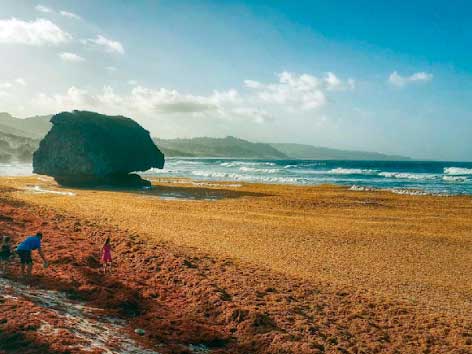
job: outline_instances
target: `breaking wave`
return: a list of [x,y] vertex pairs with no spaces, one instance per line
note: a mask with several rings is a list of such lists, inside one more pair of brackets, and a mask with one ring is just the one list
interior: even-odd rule
[[443,180],[449,182],[462,182],[460,183],[467,182],[469,179],[467,177],[463,176],[453,176],[455,175],[450,176],[446,175],[447,176],[443,176]]
[[336,168],[328,171],[329,174],[351,175],[374,175],[378,173],[378,170],[366,169],[358,169],[340,168]]
[[279,172],[279,170],[277,169],[263,169],[243,166],[239,168],[240,171],[245,172],[263,173],[267,173],[271,174]]
[[[445,162],[421,161],[398,162],[392,161],[323,161],[301,160],[245,160],[214,158],[168,158],[164,170],[153,169],[143,172],[144,178],[152,177],[189,178],[201,183],[209,183],[222,181],[239,183],[266,183],[289,184],[316,185],[328,183],[342,185],[355,190],[391,190],[395,193],[414,194],[422,193],[458,195],[464,194],[472,195],[472,163],[462,162],[449,163]],[[9,176],[32,175],[32,164],[9,164],[0,164],[0,175]],[[28,193],[44,193],[65,192],[62,190],[43,191],[32,188]]]
[[195,170],[197,171],[192,171],[192,175],[212,179],[218,179],[250,182],[269,183],[292,184],[303,184],[307,180],[303,178],[289,177],[275,177],[260,175],[249,175],[234,173],[230,173],[210,171],[205,171]]
[[455,175],[453,176],[460,175],[472,175],[472,168],[451,167],[450,167],[446,168],[444,168],[444,174],[449,175]]
[[386,178],[407,179],[418,180],[428,180],[437,179],[438,177],[437,175],[431,174],[416,174],[410,173],[390,172],[382,172],[378,174],[380,175],[378,176],[382,176]]
[[228,167],[247,166],[262,166],[260,165],[269,166],[276,166],[276,164],[272,162],[256,162],[238,161],[233,161],[229,162],[224,162],[220,163],[220,166]]

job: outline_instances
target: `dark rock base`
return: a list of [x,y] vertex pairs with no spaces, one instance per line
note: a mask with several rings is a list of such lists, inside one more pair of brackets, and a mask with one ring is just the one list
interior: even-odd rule
[[136,188],[149,187],[151,186],[151,182],[147,180],[143,179],[137,174],[118,174],[102,177],[90,176],[86,175],[64,176],[58,176],[54,177],[57,183],[63,186],[68,187],[101,187]]

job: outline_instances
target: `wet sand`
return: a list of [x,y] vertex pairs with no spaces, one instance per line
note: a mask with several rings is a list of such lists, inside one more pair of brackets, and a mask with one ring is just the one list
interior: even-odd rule
[[[155,349],[159,343],[161,352],[188,352],[200,345],[222,353],[391,353],[446,352],[469,353],[472,348],[472,197],[405,196],[384,192],[351,191],[335,186],[308,187],[194,182],[187,180],[155,180],[155,189],[148,191],[62,189],[49,179],[25,178],[2,179],[0,232],[10,232],[17,241],[22,234],[41,228],[46,233],[45,247],[53,259],[51,268],[40,271],[36,286],[71,292],[83,300],[115,315],[125,317],[130,331],[137,326],[146,329],[146,336],[136,339]],[[105,280],[97,271],[98,251],[101,242],[108,234],[113,237],[118,265],[117,274]],[[54,336],[50,335],[41,337],[50,345]],[[128,307],[137,309],[134,314],[123,312]],[[35,331],[30,331],[31,341],[36,342]]]

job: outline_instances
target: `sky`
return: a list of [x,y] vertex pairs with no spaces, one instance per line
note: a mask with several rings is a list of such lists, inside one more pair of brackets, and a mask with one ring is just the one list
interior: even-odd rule
[[405,155],[421,159],[472,161],[472,20],[472,3],[464,0],[434,1],[372,1],[362,0],[324,1],[160,0],[40,0],[0,0],[0,110],[18,117],[57,113],[65,110],[84,109],[107,114],[121,114],[135,119],[155,136],[163,138],[206,136],[221,137],[230,135],[261,142],[286,142]]

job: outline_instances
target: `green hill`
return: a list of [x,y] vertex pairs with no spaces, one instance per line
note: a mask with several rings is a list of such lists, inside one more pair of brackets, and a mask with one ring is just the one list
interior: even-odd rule
[[39,142],[47,133],[52,126],[49,121],[52,116],[39,116],[22,119],[16,118],[7,113],[0,113],[0,162],[31,162],[33,153],[37,149]]
[[402,160],[410,160],[411,158],[403,156],[382,154],[382,153],[359,151],[344,150],[321,147],[317,147],[309,145],[286,143],[284,144],[271,144],[271,146],[290,157],[294,159],[319,160],[393,160],[397,161]]
[[166,156],[191,157],[220,157],[243,158],[266,159],[295,159],[318,160],[409,160],[409,157],[390,155],[375,152],[353,151],[336,149],[299,144],[281,144],[255,143],[245,140],[229,136],[225,138],[210,138],[206,137],[187,139],[155,139],[156,143]]
[[39,144],[39,139],[31,139],[33,138],[19,136],[3,132],[0,126],[0,162],[31,162],[33,153],[36,150]]
[[50,115],[42,116],[38,116],[27,118],[22,119],[16,118],[7,113],[0,113],[0,132],[12,134],[36,139],[40,139],[45,136],[52,126],[49,121],[52,116]]
[[156,144],[166,156],[183,156],[216,157],[250,158],[257,159],[286,159],[289,157],[268,144],[262,143],[255,143],[229,136],[225,138],[212,138],[206,137],[187,139],[173,139],[169,140],[163,139],[155,139]]
[[[408,157],[371,152],[342,150],[308,145],[286,143],[282,144],[256,143],[234,137],[229,136],[225,138],[202,137],[187,139],[153,139],[161,151],[168,157],[217,157],[259,159],[295,159],[318,160],[410,160]],[[39,142],[47,133],[51,127],[50,115],[33,117],[22,119],[16,118],[7,113],[0,113],[0,162],[11,161],[30,161],[33,153]]]

